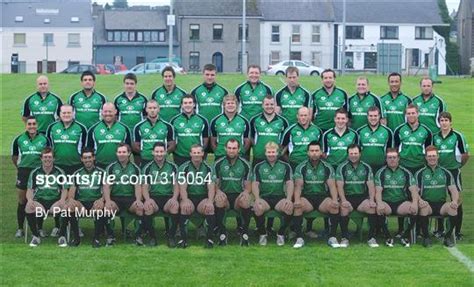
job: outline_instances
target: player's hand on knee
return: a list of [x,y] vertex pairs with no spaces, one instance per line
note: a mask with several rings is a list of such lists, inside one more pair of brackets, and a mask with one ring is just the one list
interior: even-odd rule
[[331,208],[339,208],[340,205],[338,201],[336,200],[331,199],[330,204]]
[[341,207],[349,209],[353,208],[352,207],[349,201],[345,200],[346,201],[341,202]]
[[169,208],[170,209],[174,209],[179,208],[179,204],[177,200],[172,198],[168,201],[168,203],[167,204]]
[[416,215],[417,211],[417,207],[416,203],[411,203],[409,207],[409,210],[410,214],[415,215]]
[[419,208],[423,208],[427,206],[429,204],[427,202],[421,199],[419,201]]
[[95,201],[93,205],[93,209],[98,210],[100,210],[104,208],[105,204],[104,205],[104,201],[103,199],[99,199]]
[[303,205],[301,199],[295,199],[294,203],[293,205],[295,209],[297,208],[301,208]]
[[450,203],[450,207],[453,209],[457,209],[458,207],[458,203],[454,201],[451,201]]
[[385,206],[384,204],[381,204],[377,205],[377,214],[380,215],[384,215],[385,213]]
[[377,206],[377,205],[374,200],[369,200],[369,207],[372,208],[376,208]]

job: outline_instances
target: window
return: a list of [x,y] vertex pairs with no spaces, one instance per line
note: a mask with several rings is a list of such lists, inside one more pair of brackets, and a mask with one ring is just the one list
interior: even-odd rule
[[190,24],[190,40],[199,40],[200,38],[200,28],[199,24]]
[[345,68],[349,69],[353,69],[354,67],[354,52],[346,52],[345,55]]
[[107,34],[107,41],[111,42],[112,41],[114,40],[114,33],[112,31],[108,31]]
[[144,32],[140,31],[138,32],[137,33],[137,37],[136,37],[138,42],[142,42],[143,40],[143,33]]
[[321,65],[321,52],[317,51],[319,52],[312,52],[312,56],[311,63],[313,66],[317,66],[320,67]]
[[193,71],[199,70],[200,65],[199,60],[200,62],[200,53],[198,52],[193,52],[195,51],[191,52],[190,51],[189,62],[189,70],[195,70]]
[[377,53],[375,52],[365,52],[364,55],[364,69],[376,69],[377,67]]
[[[238,39],[239,41],[242,40],[242,26],[240,23],[238,29]],[[246,35],[246,40],[248,40],[249,34],[249,28],[247,23],[246,26],[246,31],[245,29]]]
[[300,43],[301,41],[301,37],[300,30],[301,26],[299,25],[292,25],[292,31],[291,42],[294,43]]
[[121,37],[120,38],[121,34],[120,31],[114,31],[114,41],[116,42],[120,41]]
[[80,34],[78,33],[68,33],[68,46],[79,46],[80,44]]
[[213,40],[224,40],[222,39],[223,35],[223,24],[214,24],[213,27]]
[[312,43],[320,43],[321,39],[320,30],[320,25],[312,25]]
[[433,28],[431,27],[415,27],[415,39],[433,39]]
[[161,42],[165,42],[165,33],[164,31],[160,31],[159,33],[159,37],[158,41]]
[[380,29],[380,38],[383,39],[398,39],[398,27],[396,26],[381,26]]
[[309,67],[308,65],[303,62],[299,61],[295,61],[295,66],[298,67],[305,67],[305,68]]
[[130,32],[129,33],[129,41],[131,42],[135,42],[135,33],[136,32],[132,31]]
[[429,66],[429,57],[430,53],[425,53],[424,56],[424,68],[428,68]]
[[126,42],[128,42],[129,38],[128,37],[128,31],[121,31],[121,41]]
[[279,43],[280,41],[280,26],[278,25],[272,25],[272,29],[271,40],[273,43]]
[[26,45],[26,34],[24,33],[14,33],[14,40],[13,44],[16,45]]
[[145,42],[150,42],[151,38],[151,31],[145,31],[143,32],[144,36],[144,38],[143,36]]
[[151,34],[151,41],[154,42],[158,42],[158,31],[152,31]]
[[273,65],[279,62],[280,62],[280,51],[271,51],[270,60],[271,65]]
[[364,27],[362,26],[346,26],[346,39],[364,39]]
[[54,45],[54,34],[50,33],[45,33],[44,36],[44,45]]
[[411,49],[411,57],[410,66],[414,67],[418,67],[420,64],[420,50],[418,49]]
[[297,51],[299,52],[292,51],[290,54],[290,60],[301,60],[301,52]]

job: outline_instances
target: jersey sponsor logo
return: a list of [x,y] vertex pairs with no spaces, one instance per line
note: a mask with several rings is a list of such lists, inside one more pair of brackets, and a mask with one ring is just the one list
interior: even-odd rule
[[104,137],[109,140],[114,139],[114,136],[112,134],[108,134]]
[[192,129],[190,128],[185,128],[184,131],[186,133],[191,133],[192,131]]

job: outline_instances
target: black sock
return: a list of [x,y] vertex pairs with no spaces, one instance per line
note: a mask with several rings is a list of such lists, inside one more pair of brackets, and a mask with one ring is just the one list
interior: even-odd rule
[[461,233],[461,230],[463,218],[463,210],[462,205],[459,205],[458,209],[457,210],[458,214],[457,215],[457,220],[455,228],[455,233],[456,235]]
[[71,230],[74,237],[76,241],[80,241],[79,230],[78,218],[76,216],[72,215],[69,219],[70,224],[71,226]]
[[62,217],[61,221],[60,221],[61,223],[59,229],[59,235],[60,237],[65,236],[66,236],[67,227],[69,220],[69,218],[67,217]]
[[41,217],[37,217],[36,220],[36,222],[38,230],[42,230],[43,228],[44,219],[41,215]]
[[23,229],[24,225],[24,223],[26,215],[25,211],[26,203],[24,204],[18,203],[17,210],[17,217],[18,229]]
[[144,229],[148,231],[150,238],[155,239],[156,239],[156,235],[154,226],[153,225],[153,216],[151,215],[144,215],[143,219],[144,225]]
[[273,228],[274,221],[274,218],[272,217],[271,217],[267,219],[267,228],[266,226],[267,230],[269,230]]
[[108,238],[112,238],[116,236],[114,236],[114,231],[112,227],[112,221],[111,217],[105,217],[104,220],[104,222]]
[[170,225],[170,221],[168,217],[164,217],[163,220],[164,220],[165,228],[166,233],[169,233]]
[[429,238],[429,230],[428,224],[429,226],[429,220],[428,216],[419,216],[419,217],[420,228],[422,232],[424,238]]
[[221,208],[217,207],[215,209],[215,218],[216,222],[219,232],[219,234],[224,234],[226,233],[226,229],[224,224],[225,208]]
[[214,229],[216,224],[216,216],[214,215],[206,215],[205,218],[208,226],[207,227],[207,238],[208,240],[212,240],[213,238]]
[[416,223],[417,217],[416,215],[410,215],[409,217],[409,221],[408,228],[404,231],[403,236],[404,239],[409,238],[411,230],[412,230]]
[[[401,233],[404,229],[404,218],[402,217],[398,217],[398,233]],[[394,213],[397,211],[391,211]]]
[[142,236],[143,230],[148,230],[148,226],[146,226],[148,222],[146,222],[145,217],[143,214],[142,216],[138,216],[138,228],[135,235],[138,237]]
[[248,230],[250,222],[251,214],[251,210],[250,208],[244,209],[242,207],[241,212],[241,217],[242,215],[241,224],[242,230],[244,234],[248,234]]
[[169,238],[175,238],[177,229],[179,224],[179,214],[170,214],[171,222],[171,224],[170,229],[168,235],[169,233]]
[[349,217],[347,216],[340,216],[340,226],[341,230],[342,238],[346,238],[346,240],[349,236],[348,227],[349,221]]
[[94,220],[94,240],[99,240],[101,234],[104,228],[105,223],[106,219],[103,217],[99,217]]
[[449,216],[450,227],[448,231],[446,232],[445,237],[450,237],[455,228],[457,224],[457,219],[458,219],[457,215],[455,216]]
[[302,227],[303,221],[303,215],[298,215],[300,216],[293,216],[293,221],[296,234],[296,235],[298,238],[303,237]]
[[375,233],[377,225],[377,215],[375,214],[368,214],[368,221],[369,225],[368,238],[370,239],[374,237],[375,237]]
[[182,240],[187,241],[187,234],[186,225],[189,218],[189,215],[180,215],[179,222],[180,235]]
[[286,230],[291,223],[292,219],[292,215],[283,214],[283,221],[281,222],[280,229],[279,229],[277,234],[280,235],[284,235]]
[[336,237],[337,225],[338,225],[340,216],[337,214],[329,214],[329,224],[330,226],[329,237]]
[[58,215],[54,217],[55,225],[56,228],[60,228],[60,218],[62,218]]
[[328,233],[330,228],[329,222],[329,218],[325,217],[324,218],[324,224],[325,232]]
[[377,215],[377,228],[381,230],[383,234],[386,239],[391,238],[391,235],[388,229],[387,220],[387,216],[383,215]]
[[437,231],[441,233],[444,232],[445,228],[444,227],[444,218],[438,218],[437,221],[438,222],[438,226]]
[[36,219],[35,213],[26,213],[26,216],[29,227],[31,231],[34,236],[39,237],[39,234],[37,226],[37,217]]
[[259,235],[264,235],[266,234],[265,223],[265,216],[263,215],[259,216],[256,216],[255,218],[258,231]]
[[312,218],[308,218],[306,222],[306,232],[308,232],[312,230],[313,224],[314,219]]
[[242,228],[243,226],[243,222],[242,218],[238,217],[236,217],[236,220],[237,228]]

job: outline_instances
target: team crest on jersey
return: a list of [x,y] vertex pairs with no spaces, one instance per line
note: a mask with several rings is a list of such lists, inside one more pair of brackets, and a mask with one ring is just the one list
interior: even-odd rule
[[186,123],[183,122],[179,123],[179,127],[181,127],[181,128],[185,126],[185,124]]
[[39,105],[39,101],[36,100],[32,103],[35,105]]
[[447,149],[447,147],[444,143],[442,146],[441,144],[441,149]]
[[132,111],[133,110],[133,106],[129,106],[128,105],[127,110]]
[[369,137],[371,135],[369,134],[371,133],[368,132],[364,133],[365,138],[366,137]]
[[103,134],[105,134],[105,129],[100,129],[100,133]]
[[250,99],[252,101],[256,101],[258,98],[255,96],[251,96]]
[[322,101],[326,100],[326,98],[327,97],[323,96],[320,98]]
[[78,98],[78,102],[80,102],[80,103],[84,101],[84,99],[82,98]]
[[229,166],[224,166],[224,170],[226,171],[229,170]]
[[386,174],[385,177],[388,181],[391,177],[391,175],[390,174]]
[[148,137],[151,139],[156,139],[157,137],[157,135],[156,134],[152,134]]
[[47,107],[42,106],[41,108],[40,106],[40,111],[44,111],[42,112],[47,111]]
[[389,99],[388,101],[387,99],[385,102],[386,105],[389,105],[390,103]]
[[341,147],[345,145],[344,142],[339,142],[338,141],[337,146]]
[[309,137],[302,137],[302,142],[309,142]]
[[24,145],[28,145],[30,143],[26,140],[24,141],[23,142]]
[[397,181],[395,180],[391,180],[390,183],[392,185],[396,185],[397,183]]
[[192,133],[192,129],[190,128],[186,128],[185,127],[184,132],[188,134],[191,133]]
[[377,141],[377,139],[375,138],[371,138],[370,137],[369,142],[374,143],[378,142]]
[[273,131],[271,127],[267,127],[266,129],[265,127],[265,132],[269,133]]
[[297,136],[301,136],[302,132],[301,131],[297,131],[296,134]]
[[83,107],[86,108],[86,109],[91,107],[91,105],[89,104],[84,104]]
[[230,171],[229,174],[230,177],[233,177],[234,176],[234,172]]
[[221,124],[219,125],[223,127],[227,125],[226,124],[225,122],[221,122],[223,123],[219,123]]
[[235,131],[234,130],[232,127],[227,127],[226,130],[226,132],[230,133]]
[[331,107],[335,104],[331,102],[327,102],[326,105],[327,107]]
[[431,180],[430,183],[432,185],[437,185],[437,181],[435,180]]
[[263,126],[265,125],[265,122],[261,121],[263,122],[260,122],[260,125]]
[[438,106],[434,103],[433,102],[430,106],[430,108],[434,109],[435,108]]
[[56,132],[58,134],[60,134],[62,130],[61,129],[57,129]]
[[275,180],[276,179],[276,175],[272,174],[270,174],[269,177],[270,180]]
[[209,97],[205,100],[209,103],[215,102],[213,101],[215,100],[211,97]]
[[352,170],[347,170],[347,176],[351,176],[353,174]]
[[111,134],[107,134],[109,135],[106,135],[106,139],[109,140],[113,139],[115,137]]
[[151,130],[149,128],[145,128],[144,131],[146,133],[147,133]]
[[127,102],[126,99],[122,99],[121,103],[124,104],[128,103]]
[[402,133],[406,136],[410,134],[410,131],[407,130]]
[[333,141],[337,141],[338,137],[337,139],[337,136],[333,136],[332,139]]
[[172,101],[171,99],[167,99],[166,101],[165,99],[165,104],[169,105],[173,102]]
[[284,94],[283,97],[284,99],[288,99],[289,95],[288,94]]
[[[160,94],[159,96],[162,100],[163,98],[164,100],[165,96],[164,94]],[[206,93],[202,94],[205,95],[205,94]]]
[[431,179],[431,175],[429,174],[425,174],[425,176],[424,176],[426,180],[430,180]]
[[289,103],[291,105],[295,105],[296,103],[296,101],[294,100],[290,100]]
[[117,175],[121,174],[120,173],[120,171],[121,170],[118,169],[114,170],[114,173]]
[[195,128],[199,128],[201,126],[199,122],[198,124],[197,122],[193,124],[194,129]]
[[250,94],[250,91],[246,90],[245,93],[246,95]]
[[269,169],[268,171],[268,168],[264,168],[263,171],[264,173],[268,173]]

